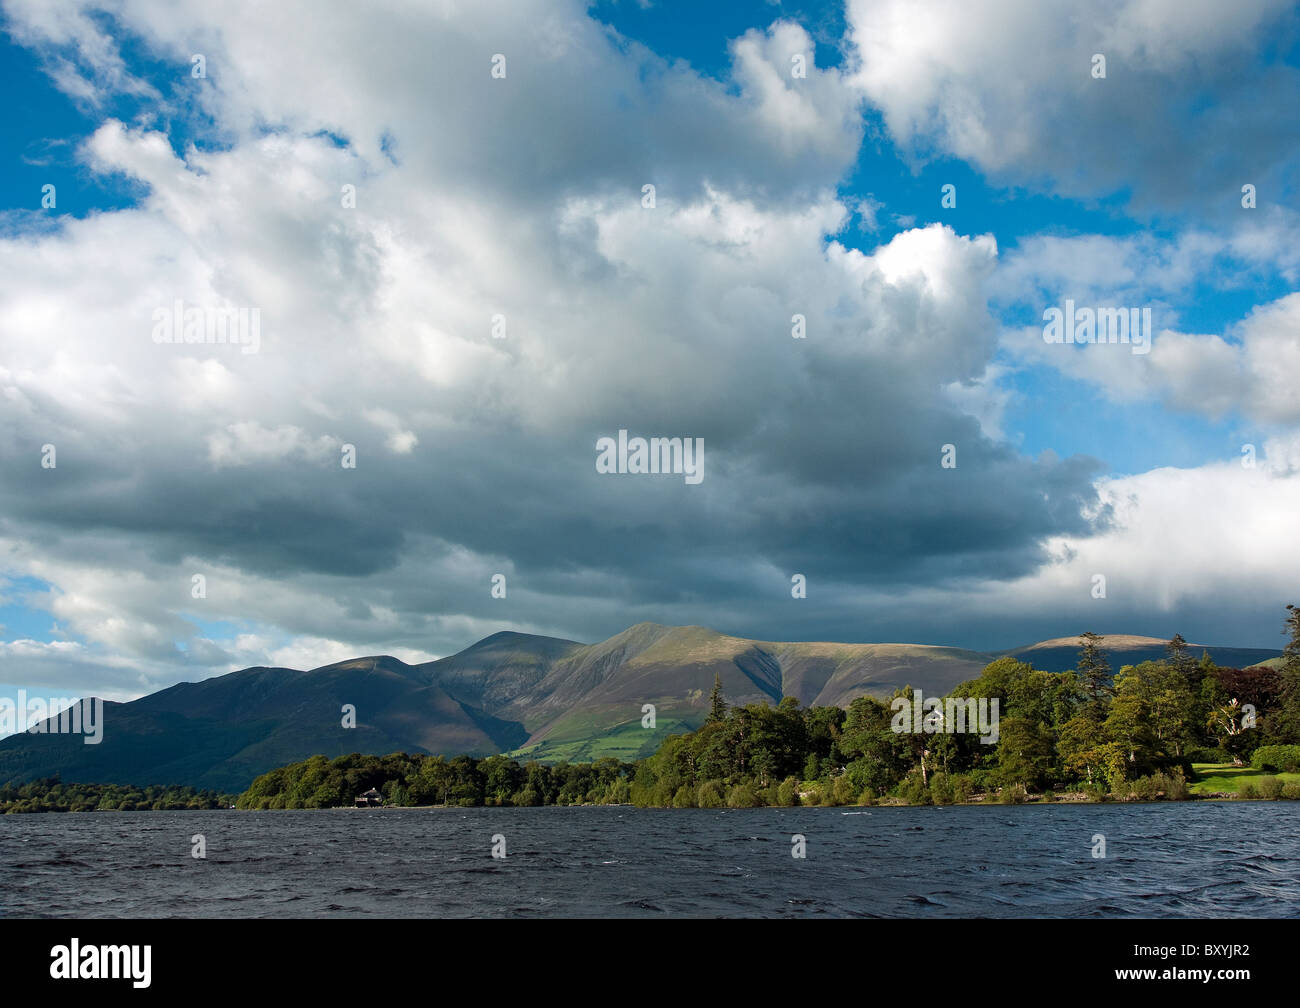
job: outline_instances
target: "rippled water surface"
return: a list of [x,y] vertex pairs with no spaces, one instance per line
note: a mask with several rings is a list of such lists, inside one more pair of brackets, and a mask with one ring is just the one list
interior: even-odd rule
[[[94,813],[0,816],[0,860],[7,882],[0,890],[0,916],[109,917],[743,916],[1038,917],[1300,916],[1300,802],[925,808],[694,810],[583,808]],[[791,857],[793,834],[806,836],[806,859]],[[206,860],[190,857],[195,833],[206,839]],[[505,836],[506,859],[490,856],[494,834]],[[1105,836],[1106,858],[1093,858],[1094,834]]]

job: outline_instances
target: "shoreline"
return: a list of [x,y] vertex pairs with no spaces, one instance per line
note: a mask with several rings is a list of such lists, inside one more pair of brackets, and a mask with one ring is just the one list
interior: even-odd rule
[[526,806],[506,805],[482,805],[460,806],[434,805],[408,806],[388,805],[363,808],[343,805],[323,808],[209,809],[111,809],[49,810],[14,812],[0,811],[0,816],[126,814],[171,812],[218,813],[291,812],[321,812],[464,811],[480,809],[504,809],[543,808],[552,809],[597,808],[690,812],[734,812],[764,809],[799,810],[838,810],[847,814],[883,809],[927,808],[942,809],[989,807],[1004,809],[1040,806],[1120,806],[1143,805],[1177,806],[1210,803],[1244,804],[1249,803],[1288,803],[1291,799],[1240,798],[1222,793],[1201,797],[1171,800],[1159,799],[1125,799],[1101,801],[1072,797],[1009,803],[976,800],[947,804],[915,804],[898,801],[887,801],[865,805],[804,805],[782,806],[761,805],[711,808],[664,806],[637,806],[629,803],[615,804],[594,803]]

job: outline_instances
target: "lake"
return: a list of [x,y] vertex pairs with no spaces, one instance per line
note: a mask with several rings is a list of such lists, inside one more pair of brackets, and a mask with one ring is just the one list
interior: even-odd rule
[[[0,816],[0,862],[6,869],[0,917],[400,917],[744,916],[765,917],[1300,917],[1300,802],[1200,802],[1159,804],[713,810],[656,810],[625,807],[93,813]],[[805,837],[805,858],[792,857],[794,833]],[[207,858],[192,858],[195,834],[202,836]],[[496,835],[504,838],[505,859],[491,857]]]

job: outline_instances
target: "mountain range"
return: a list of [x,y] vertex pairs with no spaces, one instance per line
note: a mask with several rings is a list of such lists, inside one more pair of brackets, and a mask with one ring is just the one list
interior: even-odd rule
[[[134,784],[177,784],[241,791],[261,772],[317,754],[404,752],[480,756],[503,752],[525,759],[585,761],[610,756],[629,760],[648,754],[669,734],[694,729],[705,719],[715,674],[729,703],[777,702],[791,695],[805,705],[846,705],[862,693],[882,697],[907,684],[937,696],[972,678],[997,657],[1011,656],[1049,672],[1075,667],[1079,638],[1058,638],[996,654],[929,645],[758,641],[721,634],[703,627],[641,623],[595,645],[507,631],[494,634],[451,656],[413,666],[390,656],[359,657],[307,671],[256,666],[194,683],[181,683],[127,703],[105,702],[103,741],[87,746],[81,736],[21,733],[0,741],[0,782],[60,775],[67,781]],[[1114,635],[1103,642],[1114,668],[1164,656],[1163,639]],[[1208,647],[1216,664],[1240,667],[1276,657],[1278,650]],[[654,729],[642,727],[645,704],[655,705]],[[344,727],[344,705],[355,706],[355,727]]]

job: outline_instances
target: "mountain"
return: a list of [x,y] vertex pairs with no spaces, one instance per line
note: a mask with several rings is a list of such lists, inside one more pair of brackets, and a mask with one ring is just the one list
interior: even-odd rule
[[[627,759],[652,751],[664,735],[697,727],[707,712],[708,696],[716,674],[721,680],[724,694],[730,703],[777,702],[788,694],[807,704],[845,704],[865,692],[887,697],[895,688],[909,683],[942,692],[975,675],[991,660],[987,655],[950,648],[890,644],[774,643],[727,636],[699,626],[672,627],[643,622],[599,644],[576,648],[557,661],[550,673],[510,702],[499,716],[517,719],[529,732],[529,742],[518,750],[518,755],[576,760],[612,755]],[[652,733],[641,727],[643,704],[655,705],[656,730]]]
[[[346,661],[307,672],[284,668],[251,668],[196,683],[182,683],[129,703],[104,705],[102,742],[87,746],[79,735],[22,734],[0,741],[0,780],[27,779],[58,773],[66,780],[144,784],[149,781],[228,789],[245,787],[258,773],[317,752],[339,755],[350,752],[437,751],[488,754],[526,739],[522,731],[456,699],[419,669],[388,656]],[[342,724],[344,703],[357,706],[357,727],[347,730]]]
[[[317,754],[413,752],[482,756],[500,752],[546,760],[633,759],[653,751],[666,735],[692,729],[704,721],[715,674],[729,703],[776,702],[789,694],[807,705],[840,705],[866,693],[883,697],[908,684],[940,696],[979,673],[988,663],[1005,654],[1054,672],[1074,666],[1079,639],[1061,638],[997,654],[926,645],[758,641],[721,634],[703,627],[641,623],[596,644],[504,631],[440,660],[411,666],[387,655],[352,659],[308,671],[257,666],[195,683],[182,683],[128,703],[105,703],[103,741],[87,746],[80,736],[23,733],[0,741],[0,782],[58,775],[69,781],[188,785],[241,791],[261,772]],[[1115,668],[1164,655],[1164,641],[1139,637],[1107,637],[1104,642]],[[1209,648],[1217,663],[1239,667],[1275,656],[1278,651]],[[655,728],[642,727],[643,707],[655,705]],[[356,727],[344,728],[344,705],[356,706]]]

